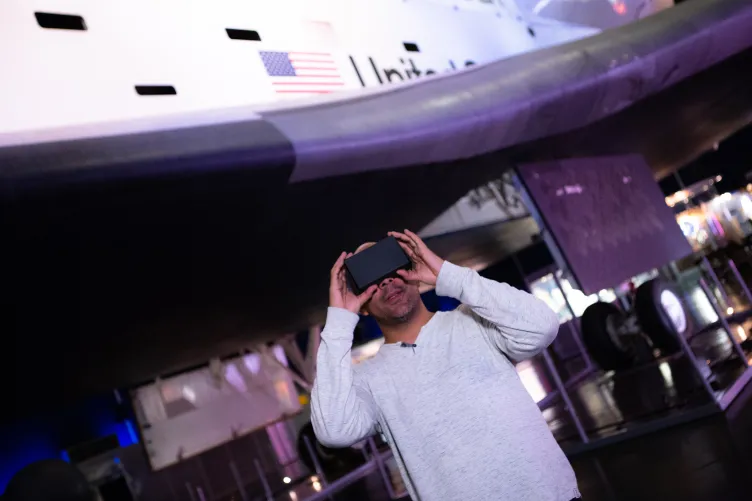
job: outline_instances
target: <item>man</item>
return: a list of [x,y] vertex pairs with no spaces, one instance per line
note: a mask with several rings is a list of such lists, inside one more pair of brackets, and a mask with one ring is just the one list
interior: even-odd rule
[[[480,276],[475,271],[446,262],[433,253],[417,235],[407,230],[403,233],[391,232],[414,263],[412,269],[386,279],[357,297],[347,288],[343,262],[350,254],[342,253],[331,271],[330,304],[317,358],[317,373],[311,404],[313,429],[321,443],[333,447],[347,447],[376,432],[382,432],[391,447],[413,500],[460,500],[569,501],[580,497],[574,472],[518,377],[512,363],[534,356],[550,344],[558,331],[558,317],[541,301],[527,293]],[[350,349],[359,311],[375,317],[386,339],[377,356],[354,367],[351,362]],[[429,312],[420,299],[419,284],[435,286],[437,294],[458,299],[463,305],[453,312]]]

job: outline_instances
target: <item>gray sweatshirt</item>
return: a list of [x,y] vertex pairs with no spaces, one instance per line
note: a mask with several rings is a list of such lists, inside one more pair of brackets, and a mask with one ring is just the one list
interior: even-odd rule
[[550,432],[538,408],[521,383],[512,363],[534,356],[550,344],[558,331],[558,317],[542,301],[527,293],[480,276],[477,272],[445,262],[438,276],[436,293],[458,299],[463,305],[454,311],[436,313],[420,332],[414,347],[386,343],[373,358],[355,366],[351,362],[351,345],[358,316],[345,310],[330,307],[317,358],[317,373],[311,399],[312,422],[317,437],[325,446],[338,447],[349,446],[374,433],[382,432],[391,448],[414,501],[463,500],[568,501],[579,496],[574,471]]

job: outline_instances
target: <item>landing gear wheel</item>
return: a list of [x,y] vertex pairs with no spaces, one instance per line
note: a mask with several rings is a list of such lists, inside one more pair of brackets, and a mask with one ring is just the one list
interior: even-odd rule
[[591,356],[603,370],[618,370],[630,367],[633,362],[633,358],[625,348],[618,345],[613,336],[614,327],[618,325],[623,315],[622,311],[614,305],[604,302],[596,302],[589,306],[583,313],[580,320],[583,340]]
[[678,351],[682,348],[677,336],[684,336],[690,331],[690,321],[678,295],[673,287],[660,279],[654,279],[642,284],[635,293],[634,310],[641,328],[646,335],[650,337],[654,346],[660,349],[662,354],[667,355]]
[[308,437],[310,444],[325,475],[331,480],[353,470],[364,462],[364,458],[362,452],[353,447],[345,448],[330,448],[323,445],[316,439],[311,422],[307,423],[300,431],[298,436],[297,445],[299,458],[312,473],[316,471],[314,462],[311,457],[304,437]]

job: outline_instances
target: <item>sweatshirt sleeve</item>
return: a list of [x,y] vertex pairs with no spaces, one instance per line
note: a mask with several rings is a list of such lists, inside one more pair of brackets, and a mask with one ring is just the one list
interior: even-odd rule
[[359,318],[356,314],[343,309],[329,307],[326,324],[321,334],[321,343],[318,351],[316,375],[311,396],[311,409],[312,423],[317,439],[327,447],[347,447],[365,438],[375,432],[378,413],[369,390],[354,371],[351,356],[351,349],[354,330]]
[[541,352],[553,341],[558,331],[559,323],[557,315],[541,300],[529,293],[517,289],[507,284],[494,281],[480,276],[476,271],[445,262],[438,275],[436,291],[438,295],[451,297],[456,299],[488,323],[484,331],[492,343],[502,352],[515,361],[520,361],[531,357]]

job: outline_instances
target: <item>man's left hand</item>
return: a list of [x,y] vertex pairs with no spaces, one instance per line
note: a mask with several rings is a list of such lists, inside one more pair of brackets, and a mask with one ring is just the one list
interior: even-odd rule
[[421,282],[430,286],[436,286],[438,275],[444,262],[444,260],[431,251],[419,236],[408,230],[404,230],[404,233],[396,232],[389,232],[388,235],[396,238],[402,248],[411,260],[413,264],[413,270],[399,270],[398,273],[404,280]]

